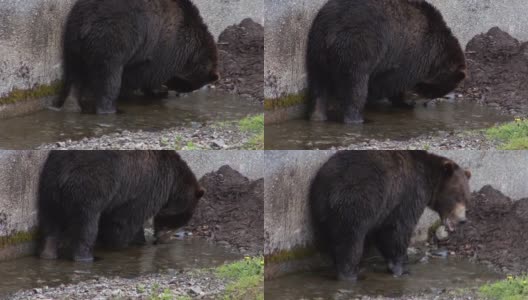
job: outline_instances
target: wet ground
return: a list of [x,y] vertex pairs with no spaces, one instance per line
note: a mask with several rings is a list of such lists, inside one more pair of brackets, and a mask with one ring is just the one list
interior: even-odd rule
[[131,278],[143,275],[156,273],[185,271],[191,269],[215,267],[224,263],[235,260],[240,258],[240,254],[235,254],[222,248],[203,241],[191,239],[163,245],[139,247],[117,252],[96,252],[97,261],[89,264],[76,263],[63,260],[51,261],[38,259],[34,257],[28,257],[0,263],[0,299],[19,290],[58,286],[64,284],[77,283],[105,277],[114,277]]
[[265,299],[354,299],[358,297],[369,296],[400,297],[405,300],[407,295],[426,293],[439,293],[445,289],[469,288],[482,285],[489,281],[502,279],[500,275],[491,272],[488,268],[459,259],[429,259],[428,263],[416,263],[409,265],[410,274],[399,278],[395,278],[386,272],[385,265],[382,261],[370,264],[368,269],[363,273],[364,279],[355,284],[335,281],[331,270],[325,270],[318,272],[307,272],[288,276],[265,282]]
[[240,96],[224,93],[213,90],[200,91],[180,97],[172,96],[162,100],[139,99],[119,102],[119,108],[122,112],[115,115],[102,116],[82,114],[75,112],[59,112],[48,110],[41,111],[33,114],[0,121],[0,148],[7,149],[33,149],[42,144],[46,144],[68,140],[80,140],[86,137],[96,137],[122,131],[158,131],[173,127],[190,127],[204,122],[237,120],[252,114],[261,113],[262,109],[259,103]]
[[431,102],[427,105],[420,103],[412,110],[394,108],[388,103],[384,102],[368,108],[365,115],[366,123],[362,125],[348,125],[332,122],[310,122],[306,120],[294,120],[272,125],[267,125],[265,133],[266,149],[286,150],[293,149],[329,149],[335,147],[347,147],[351,145],[364,143],[373,140],[383,141],[388,140],[404,141],[427,134],[487,128],[499,123],[513,121],[512,117],[501,113],[494,109],[473,103],[467,102],[463,100]]

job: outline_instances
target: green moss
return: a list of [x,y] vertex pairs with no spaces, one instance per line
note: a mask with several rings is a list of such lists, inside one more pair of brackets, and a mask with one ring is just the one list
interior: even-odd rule
[[245,257],[243,260],[217,267],[215,272],[220,278],[224,278],[232,281],[226,287],[224,294],[222,295],[222,299],[264,299],[264,257]]
[[264,103],[264,107],[265,111],[271,111],[282,108],[286,108],[298,105],[305,103],[306,99],[305,92],[300,92],[302,93],[288,95],[275,99],[265,99]]
[[45,97],[57,95],[59,93],[62,86],[62,81],[55,81],[48,85],[39,85],[29,90],[13,89],[7,96],[0,98],[0,105],[17,103],[18,102],[27,100],[32,99],[44,98]]
[[517,300],[528,299],[528,276],[522,276],[518,277],[508,276],[506,280],[505,280],[490,284],[486,284],[479,289],[479,293],[483,298],[493,300]]
[[486,133],[489,138],[496,140],[501,142],[503,144],[499,147],[504,150],[524,150],[528,149],[528,119],[522,119],[518,118],[513,122],[498,126],[488,129]]
[[36,235],[37,235],[36,231],[31,231],[29,232],[19,232],[9,236],[4,237],[0,237],[0,248],[5,248],[5,247],[19,244],[27,242],[30,242],[36,239]]
[[266,264],[283,262],[302,259],[314,256],[318,253],[316,249],[311,247],[305,247],[303,248],[296,248],[288,251],[284,250],[279,252],[272,255],[269,255],[265,257]]

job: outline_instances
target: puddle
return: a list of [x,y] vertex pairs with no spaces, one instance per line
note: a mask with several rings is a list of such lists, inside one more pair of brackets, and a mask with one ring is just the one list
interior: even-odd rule
[[74,283],[102,277],[116,277],[131,278],[146,274],[161,272],[171,269],[178,270],[192,268],[204,268],[218,266],[227,261],[232,261],[240,258],[240,255],[231,253],[225,249],[200,240],[186,240],[164,245],[139,247],[116,252],[96,251],[95,256],[102,258],[91,264],[76,263],[69,261],[59,260],[55,261],[41,260],[35,257],[28,257],[0,263],[0,298],[19,290],[36,288],[46,286],[54,287],[63,284]]
[[94,137],[125,130],[134,131],[140,130],[147,131],[155,131],[183,125],[189,125],[193,122],[238,120],[250,114],[262,113],[262,108],[258,103],[236,95],[222,93],[210,90],[196,92],[184,97],[172,96],[166,99],[150,101],[146,99],[126,101],[121,101],[118,107],[123,113],[105,116],[90,115],[71,112],[59,112],[48,110],[44,110],[33,114],[0,121],[0,149],[32,149],[44,143],[51,143],[68,139],[79,140],[85,137]]
[[326,122],[310,122],[306,120],[294,120],[272,125],[266,126],[265,137],[265,149],[287,150],[329,149],[333,147],[346,146],[371,140],[406,140],[410,138],[441,131],[464,130],[487,128],[499,123],[513,121],[512,117],[502,115],[495,110],[477,104],[462,102],[456,103],[443,102],[427,107],[419,103],[414,110],[396,109],[386,102],[372,108],[368,108],[365,115],[366,123],[362,125],[345,125],[340,123]]
[[352,297],[371,296],[397,297],[424,292],[439,291],[446,288],[453,289],[479,286],[489,281],[504,279],[499,275],[482,266],[458,259],[430,259],[429,263],[418,263],[409,265],[410,274],[399,278],[395,278],[386,272],[385,265],[382,261],[369,265],[369,269],[362,274],[365,278],[355,284],[335,281],[331,270],[325,270],[318,272],[312,272],[300,273],[283,277],[276,280],[266,281],[265,288],[265,299],[351,299]]

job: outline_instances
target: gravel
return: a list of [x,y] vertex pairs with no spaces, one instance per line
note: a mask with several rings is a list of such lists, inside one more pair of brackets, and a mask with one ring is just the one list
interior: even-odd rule
[[440,132],[419,136],[405,141],[391,140],[370,140],[370,141],[357,144],[353,144],[347,147],[341,147],[335,149],[339,150],[392,150],[396,149],[403,150],[462,150],[488,150],[497,149],[499,145],[498,141],[489,140],[485,135],[485,130],[477,130],[475,131],[462,131]]
[[241,130],[235,122],[229,123],[225,122],[221,123],[196,123],[196,122],[186,127],[178,127],[155,132],[142,131],[132,132],[126,130],[121,132],[111,134],[93,138],[87,138],[77,141],[68,140],[50,144],[45,144],[38,147],[38,149],[55,150],[150,150],[220,150],[243,149],[244,145],[253,137],[252,133]]
[[202,271],[185,272],[181,273],[174,271],[170,271],[165,274],[159,274],[147,275],[132,279],[120,278],[110,278],[100,277],[100,278],[76,284],[62,285],[52,288],[48,287],[38,288],[17,292],[6,299],[18,300],[29,299],[76,299],[81,300],[118,299],[167,299],[165,298],[155,298],[161,294],[173,296],[169,299],[175,299],[188,296],[194,299],[210,299],[222,293],[225,289],[228,282],[215,276],[211,271],[200,270]]

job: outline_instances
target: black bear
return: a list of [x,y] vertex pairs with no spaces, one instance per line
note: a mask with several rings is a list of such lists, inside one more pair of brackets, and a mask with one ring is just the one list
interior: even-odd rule
[[217,48],[213,37],[204,23],[197,8],[188,0],[78,0],[71,10],[65,28],[63,40],[63,91],[53,104],[56,109],[62,107],[67,97],[71,94],[76,97],[83,112],[88,113],[107,114],[116,112],[116,101],[121,91],[139,90],[150,91],[160,88],[163,84],[170,89],[179,92],[190,92],[218,79],[217,68]]
[[176,228],[183,225],[188,221],[204,192],[192,171],[176,152],[172,151],[52,151],[43,167],[39,187],[38,213],[40,236],[40,258],[55,259],[59,256],[59,249],[70,249],[71,257],[76,261],[88,262],[93,260],[92,251],[97,238],[108,247],[117,248],[127,247],[131,242],[144,240],[143,223],[153,216],[156,230],[162,229],[158,223],[162,223],[164,227]]
[[441,97],[455,89],[466,76],[466,66],[464,53],[459,43],[446,24],[441,14],[436,8],[425,1],[417,0],[330,0],[322,8],[314,20],[308,38],[306,64],[308,83],[309,114],[313,121],[327,121],[328,100],[333,99],[343,112],[343,122],[348,123],[362,123],[364,106],[367,102],[388,98],[397,106],[405,106],[402,95],[408,91],[414,91],[422,96],[429,98]]
[[412,234],[419,219],[427,206],[437,212],[449,231],[453,231],[456,225],[466,222],[465,207],[470,198],[469,181],[471,174],[449,159],[422,151],[342,151],[337,153],[326,162],[315,176],[310,189],[309,200],[315,236],[322,250],[333,258],[339,280],[357,281],[358,267],[366,240],[372,241],[387,261],[389,270],[396,276],[402,275],[404,261]]

